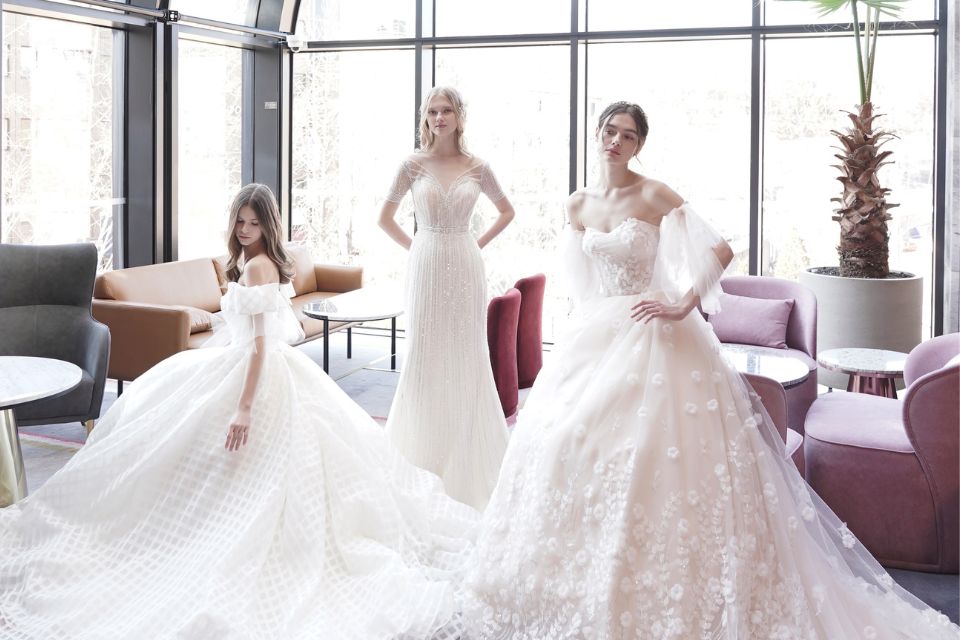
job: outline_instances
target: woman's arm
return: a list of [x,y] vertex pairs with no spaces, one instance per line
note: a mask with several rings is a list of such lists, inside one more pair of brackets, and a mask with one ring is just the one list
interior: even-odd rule
[[412,239],[404,231],[394,217],[399,207],[399,203],[388,200],[382,206],[379,216],[378,224],[392,239],[404,248],[409,250],[412,243]]
[[[263,314],[251,316],[255,326],[254,348],[249,355],[244,382],[236,410],[228,428],[225,444],[225,448],[234,452],[247,443],[251,422],[253,402],[260,379],[266,352],[263,331]],[[255,260],[245,267],[246,286],[255,286],[279,282],[279,275],[277,269],[270,260]]]
[[487,231],[480,236],[478,240],[478,245],[482,249],[506,228],[515,217],[515,211],[507,197],[503,197],[493,204],[498,209],[499,215]]

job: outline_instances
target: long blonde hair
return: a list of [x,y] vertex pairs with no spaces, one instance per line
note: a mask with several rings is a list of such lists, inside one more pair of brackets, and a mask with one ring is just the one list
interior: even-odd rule
[[432,99],[437,96],[446,97],[452,104],[457,114],[456,145],[459,152],[465,155],[471,155],[467,152],[464,137],[464,131],[466,116],[464,102],[460,94],[455,88],[447,86],[435,86],[425,95],[420,108],[419,131],[420,150],[427,151],[433,146],[436,136],[430,131],[427,119],[429,105]]
[[236,226],[240,210],[248,205],[256,215],[262,235],[265,252],[278,268],[281,284],[291,281],[294,276],[293,261],[284,247],[282,225],[278,203],[271,189],[264,184],[252,183],[241,188],[235,197],[230,208],[227,243],[229,258],[226,267],[226,275],[229,281],[237,282],[241,274],[238,262],[242,254],[242,247],[236,236]]

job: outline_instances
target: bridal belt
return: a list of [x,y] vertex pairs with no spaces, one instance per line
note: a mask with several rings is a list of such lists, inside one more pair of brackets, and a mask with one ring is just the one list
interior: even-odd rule
[[421,225],[417,224],[417,232],[425,231],[442,234],[455,234],[468,233],[469,229],[467,225],[453,226],[431,225]]

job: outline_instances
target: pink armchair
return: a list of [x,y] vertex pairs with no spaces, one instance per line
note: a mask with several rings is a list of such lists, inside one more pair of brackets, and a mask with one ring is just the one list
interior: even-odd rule
[[[736,296],[768,300],[793,300],[793,305],[786,322],[785,349],[766,346],[753,346],[757,350],[791,355],[801,361],[809,368],[810,374],[805,381],[786,389],[787,407],[787,424],[802,435],[804,427],[804,419],[810,406],[817,397],[816,354],[817,301],[813,292],[799,283],[783,279],[761,276],[728,276],[719,281],[724,293]],[[730,318],[729,314],[738,312],[731,308],[724,309],[722,305],[720,313],[710,318],[711,323],[726,312],[725,324],[740,323],[746,327],[756,322],[756,318],[745,314],[741,317]],[[718,331],[718,337],[724,342],[724,337]]]
[[905,364],[906,389],[901,400],[858,393],[837,392],[820,395],[807,413],[805,439],[806,477],[811,486],[881,563],[889,567],[944,573],[957,573],[960,538],[960,479],[960,402],[960,333],[930,339],[910,351]]

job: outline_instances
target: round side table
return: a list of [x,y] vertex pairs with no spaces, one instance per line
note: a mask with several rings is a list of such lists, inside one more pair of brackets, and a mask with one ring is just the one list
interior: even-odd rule
[[847,391],[864,393],[892,398],[897,398],[895,383],[896,379],[902,377],[906,357],[906,353],[870,348],[838,348],[824,351],[818,354],[818,364],[828,370],[849,374]]

